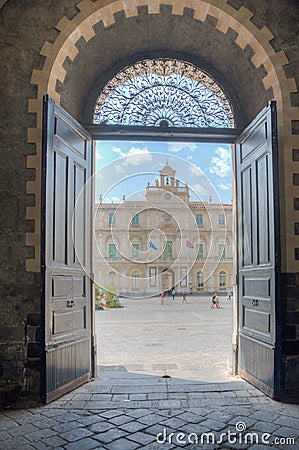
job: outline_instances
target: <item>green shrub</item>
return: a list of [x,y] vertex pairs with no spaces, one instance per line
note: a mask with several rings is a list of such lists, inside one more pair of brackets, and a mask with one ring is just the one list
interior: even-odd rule
[[[103,290],[97,285],[95,285],[95,308],[96,310],[103,309],[103,304],[110,308],[116,308],[121,307],[117,299],[113,298],[116,296],[116,291],[114,286],[110,285],[109,285]],[[100,295],[101,291],[103,295],[103,299],[101,304],[101,302]]]
[[109,307],[112,308],[119,308],[120,306],[119,302],[115,299],[114,299],[110,302]]

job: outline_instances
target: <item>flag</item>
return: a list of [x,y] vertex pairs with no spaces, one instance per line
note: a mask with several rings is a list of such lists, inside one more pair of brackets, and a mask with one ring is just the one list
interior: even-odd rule
[[152,249],[157,250],[159,249],[154,245],[152,241],[150,241],[149,244],[150,248],[154,248]]
[[193,250],[194,246],[189,240],[186,240],[186,245],[188,248],[192,248]]

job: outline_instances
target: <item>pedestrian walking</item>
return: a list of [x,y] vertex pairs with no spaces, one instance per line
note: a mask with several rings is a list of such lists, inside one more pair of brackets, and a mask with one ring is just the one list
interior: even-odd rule
[[171,293],[173,301],[175,300],[175,290],[173,287],[172,292],[173,293]]
[[187,292],[183,291],[182,298],[182,304],[185,303],[187,304],[188,303],[186,297],[186,293]]
[[164,305],[164,302],[165,294],[162,290],[160,297],[161,295],[161,305]]
[[227,301],[230,302],[232,295],[231,291],[228,291],[227,296]]

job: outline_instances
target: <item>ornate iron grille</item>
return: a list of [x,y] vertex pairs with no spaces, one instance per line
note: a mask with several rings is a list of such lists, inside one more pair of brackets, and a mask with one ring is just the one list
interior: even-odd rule
[[172,59],[147,59],[125,68],[107,83],[98,98],[94,110],[94,123],[98,124],[119,125],[188,127],[233,127],[234,123],[232,110],[229,101],[220,86],[208,75],[192,64],[184,61]]

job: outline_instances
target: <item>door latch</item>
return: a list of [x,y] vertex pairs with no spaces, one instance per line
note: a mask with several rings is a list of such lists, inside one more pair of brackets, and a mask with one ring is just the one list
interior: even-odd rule
[[253,299],[252,302],[252,306],[257,307],[259,306],[259,300],[257,299]]

